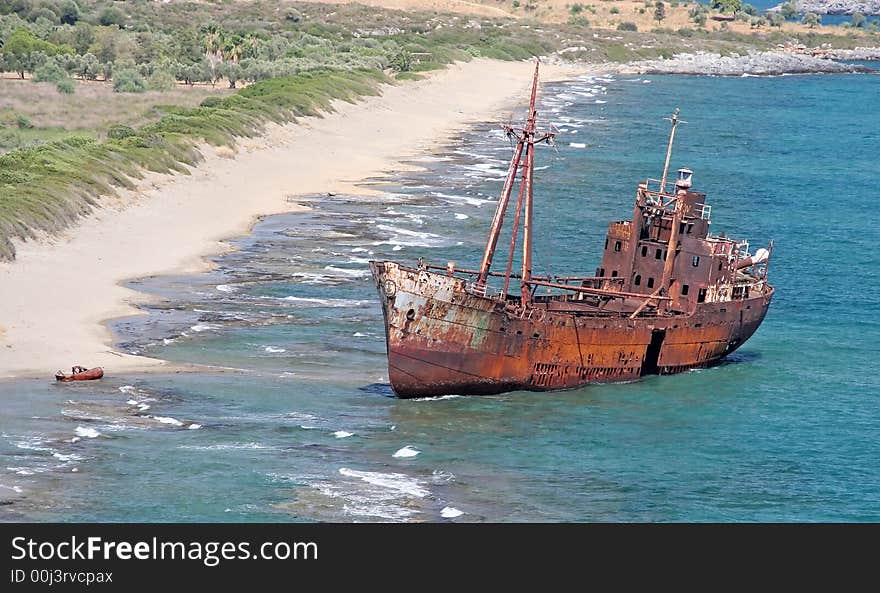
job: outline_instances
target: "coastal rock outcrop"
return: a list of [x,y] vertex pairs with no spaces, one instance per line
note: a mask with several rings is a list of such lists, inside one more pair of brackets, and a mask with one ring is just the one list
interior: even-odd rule
[[699,52],[691,54],[677,54],[670,59],[637,61],[622,66],[621,72],[632,74],[671,74],[725,76],[737,76],[750,75],[759,76],[787,74],[862,72],[871,70],[860,65],[844,64],[831,60],[808,55],[785,52],[751,52],[745,55],[723,56],[716,53]]
[[[792,0],[800,13],[806,13],[811,12],[822,15],[849,15],[857,12],[867,16],[873,16],[880,15],[880,0]],[[777,11],[781,10],[781,4],[769,9],[771,11]]]
[[833,49],[825,50],[824,56],[831,59],[838,60],[865,61],[880,61],[880,47],[858,47],[853,49]]

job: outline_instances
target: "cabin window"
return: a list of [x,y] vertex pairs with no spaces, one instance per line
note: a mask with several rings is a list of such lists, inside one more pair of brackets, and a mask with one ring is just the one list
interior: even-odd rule
[[704,288],[700,288],[698,294],[698,300],[697,298],[698,303],[702,303],[705,302],[706,296],[706,289]]
[[638,287],[641,283],[641,275],[636,275],[634,280],[634,284]]
[[686,284],[682,286],[681,291],[681,295],[684,296],[688,295],[689,291],[689,285]]
[[679,232],[680,234],[685,232],[686,223],[682,222],[679,227]]
[[618,275],[618,271],[614,270],[611,274],[611,277],[617,277]]
[[621,250],[621,241],[617,241],[615,242],[614,251],[616,252],[620,252]]
[[719,259],[718,268],[719,271],[723,270],[722,269],[723,264],[723,260]]
[[643,246],[641,252],[642,257],[644,257],[647,255],[647,251],[648,247],[647,246]]
[[649,288],[653,288],[654,284],[654,279],[653,277],[649,277],[647,281],[647,287]]
[[661,259],[661,255],[662,251],[661,249],[657,249],[655,253],[655,259]]
[[691,234],[693,229],[693,224],[691,223],[690,222],[687,226],[686,232],[687,234]]
[[607,237],[606,237],[605,241],[605,245],[604,249],[607,250],[608,248],[609,241]]
[[700,262],[700,257],[698,256],[693,256],[692,263],[693,267],[698,267]]
[[667,250],[664,250],[662,255],[662,259],[666,259],[668,252]]
[[603,277],[604,275],[604,268],[598,268],[597,271],[597,276],[599,277]]

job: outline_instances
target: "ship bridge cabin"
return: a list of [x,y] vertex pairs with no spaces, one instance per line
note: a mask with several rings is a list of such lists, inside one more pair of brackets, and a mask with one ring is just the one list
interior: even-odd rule
[[[734,261],[740,253],[740,246],[733,240],[709,235],[711,209],[706,203],[706,195],[691,189],[693,172],[688,169],[679,169],[672,193],[667,193],[664,182],[651,179],[639,184],[632,219],[613,222],[609,225],[603,257],[595,275],[600,277],[621,279],[614,282],[618,290],[647,296],[664,294],[670,298],[668,311],[691,312],[699,303],[730,299],[732,295],[721,294],[717,287],[734,285],[736,273]],[[669,253],[670,245],[674,245],[673,253]]]

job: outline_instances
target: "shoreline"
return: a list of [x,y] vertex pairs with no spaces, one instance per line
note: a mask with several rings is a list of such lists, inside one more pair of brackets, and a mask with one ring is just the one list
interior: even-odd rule
[[[527,96],[534,62],[504,62],[484,59],[454,64],[419,81],[381,87],[382,95],[365,98],[354,104],[335,102],[331,113],[284,125],[269,125],[264,135],[239,140],[234,151],[201,146],[205,159],[185,175],[146,174],[132,190],[117,189],[117,196],[103,199],[100,208],[59,236],[16,244],[17,260],[0,264],[0,288],[0,315],[0,379],[48,377],[75,364],[104,367],[107,378],[126,372],[169,372],[206,369],[201,365],[185,365],[118,352],[109,321],[146,313],[137,306],[156,298],[122,286],[128,280],[159,275],[195,273],[213,268],[209,258],[232,249],[227,240],[248,233],[261,217],[308,208],[295,200],[299,195],[351,192],[360,181],[402,169],[402,159],[427,151],[450,134],[474,122],[491,118]],[[541,69],[542,84],[610,70],[608,65],[564,65],[544,63]]]
[[[476,121],[490,119],[526,98],[534,63],[478,59],[433,72],[423,80],[381,86],[382,95],[363,98],[355,104],[336,101],[332,112],[283,125],[269,124],[261,136],[239,139],[234,149],[200,146],[204,160],[184,174],[146,173],[133,190],[117,188],[117,196],[104,197],[96,211],[59,235],[16,243],[17,260],[0,263],[0,379],[47,377],[76,365],[104,367],[108,377],[124,372],[194,372],[212,368],[121,353],[109,324],[122,318],[147,314],[138,307],[156,297],[124,287],[125,282],[143,277],[204,272],[213,268],[210,258],[233,249],[227,240],[248,234],[261,217],[309,208],[297,199],[308,195],[370,191],[356,186],[367,179],[410,167],[401,161],[426,152],[450,134]],[[767,60],[801,64],[838,62],[780,52],[759,52],[733,58],[712,54],[681,54],[670,60],[623,63],[571,64],[550,58],[542,64],[541,83],[565,80],[584,74],[663,75],[779,76],[766,70]],[[719,74],[718,67],[746,69]],[[685,72],[680,70],[697,67],[699,71]]]

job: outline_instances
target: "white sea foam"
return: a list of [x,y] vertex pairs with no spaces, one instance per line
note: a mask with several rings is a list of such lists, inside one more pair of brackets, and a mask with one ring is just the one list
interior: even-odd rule
[[176,342],[176,339],[172,338],[163,338],[163,345],[168,345],[173,343]]
[[74,431],[75,435],[79,437],[90,438],[96,438],[102,435],[100,432],[93,428],[77,426]]
[[429,495],[430,491],[424,488],[418,480],[399,473],[386,473],[362,471],[358,471],[343,467],[338,470],[342,476],[357,478],[367,483],[389,489],[418,498],[423,498]]
[[392,249],[392,251],[399,251],[403,249],[403,246],[398,244],[399,245],[395,245]]
[[17,493],[21,493],[24,491],[21,487],[13,485],[14,486],[9,486],[4,484],[0,484],[0,488],[11,490]]
[[130,399],[126,401],[126,404],[134,406],[138,405],[140,403],[136,400]]
[[201,426],[203,425],[196,423],[192,423],[187,426],[188,431],[189,430],[197,430],[203,427]]
[[282,348],[278,348],[270,346],[267,346],[263,349],[268,353],[281,353],[286,352],[286,349]]
[[364,277],[370,275],[370,271],[365,269],[356,269],[340,268],[332,265],[328,265],[323,268],[326,270],[338,274],[342,274],[346,276],[355,277]]
[[395,452],[391,457],[398,458],[411,458],[420,455],[421,451],[409,446],[404,446],[404,447]]
[[359,332],[355,332],[353,335],[353,337],[367,337],[367,334],[366,334]]
[[458,202],[462,202],[476,207],[480,207],[485,204],[491,203],[491,200],[476,198],[469,196],[464,196],[449,194],[438,192],[434,192],[434,196],[448,200],[452,200]]
[[119,391],[123,393],[131,393],[136,391],[136,387],[129,385],[123,385],[118,388]]
[[463,512],[456,508],[449,506],[445,506],[441,511],[441,517],[446,518],[455,518],[460,516],[464,514]]
[[585,148],[587,144],[583,143],[569,143],[569,146],[573,148]]
[[391,225],[379,224],[376,228],[399,235],[400,235],[422,239],[434,239],[438,238],[438,235],[426,232],[413,230]]
[[62,454],[58,452],[53,452],[52,456],[60,461],[65,462],[81,460],[83,458],[80,456],[72,453],[70,454]]
[[344,299],[304,297],[290,296],[286,296],[281,300],[292,302],[306,304],[312,304],[320,306],[333,307],[358,307],[372,304],[372,302],[367,300]]
[[367,264],[372,260],[365,258],[353,257],[349,257],[349,259],[344,263],[351,264]]
[[439,396],[433,397],[429,397],[413,398],[408,401],[414,402],[421,401],[438,401],[459,398],[463,396],[453,394]]
[[356,247],[349,250],[353,253],[358,253],[367,252],[368,250],[364,248],[360,247]]
[[461,213],[455,213],[454,215],[456,219],[461,220],[465,220],[469,218],[469,216],[465,214]]
[[138,403],[137,406],[140,411],[145,411],[149,410],[151,406],[148,404],[142,403]]
[[608,102],[604,100],[600,100],[598,99],[593,102],[596,104],[605,104]]
[[350,437],[354,435],[354,433],[349,432],[341,430],[333,432],[333,436],[334,436],[339,439],[344,438]]
[[151,417],[161,423],[176,426],[182,426],[183,422],[172,417],[151,416]]
[[216,290],[221,291],[219,292],[230,293],[236,291],[237,289],[236,287],[226,284],[216,285]]
[[54,450],[50,447],[45,446],[47,443],[46,439],[42,437],[29,437],[23,440],[14,442],[14,445],[18,448],[28,450],[44,452],[50,452]]
[[333,279],[325,274],[302,272],[291,273],[289,277],[300,279],[301,283],[306,284],[326,284]]
[[216,329],[218,329],[220,326],[214,324],[204,323],[193,325],[190,329],[195,332],[201,332]]
[[264,450],[273,448],[254,442],[247,442],[245,443],[237,443],[217,444],[204,446],[194,445],[181,445],[177,447],[181,449],[210,451],[227,450]]

